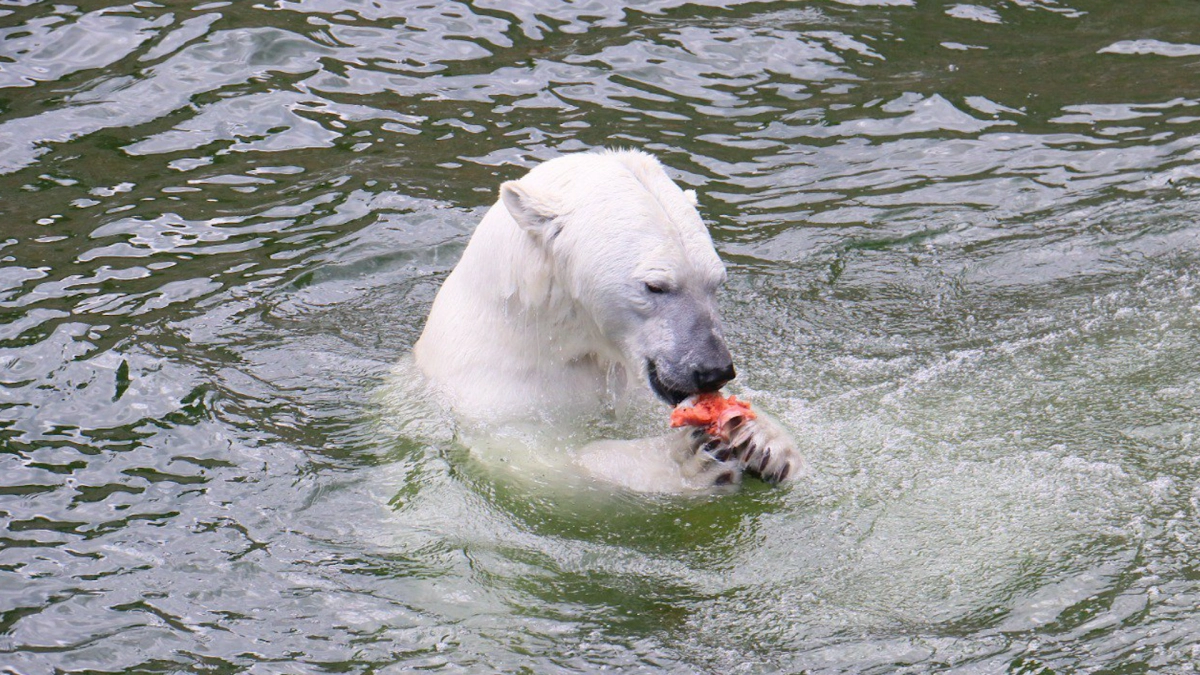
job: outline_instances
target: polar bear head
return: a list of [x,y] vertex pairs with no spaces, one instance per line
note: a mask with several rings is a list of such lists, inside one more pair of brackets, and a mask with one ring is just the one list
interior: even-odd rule
[[628,373],[639,373],[658,397],[673,405],[698,392],[717,390],[736,375],[723,335],[715,294],[727,275],[697,210],[695,192],[681,190],[652,156],[635,150],[567,155],[538,166],[523,178],[502,184],[501,201],[534,252],[526,279],[540,287],[538,306],[558,306],[559,320],[589,334],[590,346],[599,357],[624,365]]

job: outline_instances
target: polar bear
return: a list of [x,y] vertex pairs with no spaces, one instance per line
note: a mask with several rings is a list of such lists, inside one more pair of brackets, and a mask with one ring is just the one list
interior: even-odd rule
[[[418,368],[457,417],[479,427],[523,422],[556,425],[658,401],[673,406],[698,393],[718,390],[736,376],[723,333],[715,295],[727,275],[696,208],[696,193],[679,189],[652,155],[632,150],[607,150],[566,155],[541,163],[522,178],[501,184],[500,197],[476,228],[460,260],[439,290],[412,355]],[[728,445],[713,441],[700,432],[680,430],[649,438],[593,441],[577,451],[578,464],[596,477],[641,491],[683,492],[739,482],[744,471],[775,483],[796,477],[803,463],[789,435],[777,423],[762,415],[737,427]],[[660,402],[656,415],[665,425],[666,413]]]

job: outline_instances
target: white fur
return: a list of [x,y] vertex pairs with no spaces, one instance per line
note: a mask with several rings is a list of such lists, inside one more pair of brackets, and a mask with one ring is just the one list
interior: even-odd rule
[[[578,419],[593,419],[632,401],[648,401],[646,362],[661,353],[688,354],[697,337],[679,329],[680,318],[706,320],[723,349],[715,293],[726,273],[696,208],[696,194],[676,187],[655,158],[639,151],[607,151],[564,156],[539,165],[521,179],[501,185],[501,197],[480,222],[461,259],[440,289],[414,352],[416,364],[460,419],[476,429],[535,420],[547,424],[569,424]],[[597,477],[643,491],[676,491],[706,487],[728,467],[696,455],[696,442],[683,433],[635,441],[606,441],[586,447],[578,455],[578,464]],[[668,321],[645,285],[669,288],[687,303]],[[667,407],[658,408],[665,427]]]

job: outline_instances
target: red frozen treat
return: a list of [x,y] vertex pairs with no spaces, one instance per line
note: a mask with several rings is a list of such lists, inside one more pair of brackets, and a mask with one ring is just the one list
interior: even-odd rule
[[730,430],[727,426],[733,421],[739,419],[743,421],[755,419],[756,415],[750,408],[748,403],[738,400],[733,396],[726,398],[717,392],[698,394],[690,407],[678,407],[671,412],[670,427],[695,426],[704,427],[707,433],[714,437],[728,440]]

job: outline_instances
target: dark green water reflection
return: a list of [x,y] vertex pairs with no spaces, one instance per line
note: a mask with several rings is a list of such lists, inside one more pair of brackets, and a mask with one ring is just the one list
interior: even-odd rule
[[[0,3],[0,670],[7,672],[593,672],[1190,672],[1200,659],[1199,454],[1200,205],[1200,8],[1193,2],[830,0],[815,2],[552,1],[400,2],[313,0],[293,2]],[[793,427],[814,468],[811,480],[781,491],[750,484],[737,494],[692,501],[568,493],[490,475],[453,446],[381,416],[375,395],[391,366],[414,343],[430,301],[501,182],[546,157],[603,145],[642,147],[659,155],[682,184],[696,189],[731,278],[722,303],[744,390]]]

